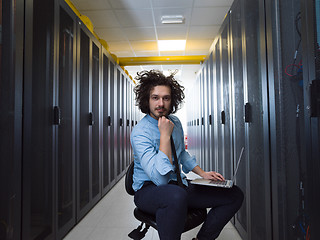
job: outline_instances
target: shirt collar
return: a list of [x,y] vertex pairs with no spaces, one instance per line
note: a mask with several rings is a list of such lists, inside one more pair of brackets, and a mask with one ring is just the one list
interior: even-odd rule
[[148,121],[155,125],[158,125],[158,120],[155,119],[148,114],[147,115],[146,117]]
[[[158,120],[157,120],[150,116],[150,114],[147,114],[146,116],[149,122],[151,122],[153,124],[158,126]],[[167,117],[171,120],[170,116]]]

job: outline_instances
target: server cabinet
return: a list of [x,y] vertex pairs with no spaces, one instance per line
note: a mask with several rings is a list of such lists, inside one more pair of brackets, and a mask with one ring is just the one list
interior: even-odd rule
[[75,223],[75,212],[76,208],[75,193],[75,128],[76,94],[75,90],[76,82],[76,20],[75,16],[65,4],[56,4],[56,40],[56,49],[57,57],[55,58],[56,64],[55,76],[56,80],[54,86],[54,102],[53,113],[55,133],[55,140],[54,159],[56,163],[55,181],[56,185],[55,191],[56,195],[54,199],[55,203],[55,217],[57,225],[57,235],[59,239],[68,232]]
[[110,183],[110,165],[109,150],[110,152],[109,145],[109,138],[111,122],[111,119],[109,111],[109,93],[110,83],[109,79],[110,77],[109,64],[109,60],[106,52],[103,50],[102,57],[102,131],[103,135],[102,148],[103,149],[102,154],[102,191],[103,195],[106,194],[109,189]]
[[84,29],[80,27],[78,35],[78,61],[79,61],[77,70],[79,74],[77,85],[77,220],[81,219],[90,208],[90,163],[91,158],[90,153],[92,131],[89,119],[89,114],[91,111],[90,101],[89,97],[90,91],[89,87],[90,81],[89,79],[90,75],[89,62],[90,64],[90,38]]
[[25,46],[26,46],[25,65],[26,72],[24,77],[23,92],[23,124],[22,189],[22,223],[22,231],[21,235],[25,239],[52,239],[54,236],[54,207],[55,203],[54,198],[54,179],[55,157],[53,144],[56,144],[56,128],[53,121],[54,102],[54,79],[53,75],[54,49],[54,15],[52,9],[54,9],[54,1],[49,1],[44,4],[40,1],[35,1],[26,8],[26,26],[27,30],[30,34],[26,35]]
[[[283,214],[273,214],[273,239],[310,239],[306,235],[309,222],[309,218],[306,213],[306,207],[310,205],[305,200],[304,194],[306,185],[306,173],[304,164],[307,160],[305,154],[304,123],[305,108],[304,104],[302,70],[302,44],[300,35],[302,30],[300,4],[300,0],[284,1],[266,5],[266,15],[272,18],[267,17],[267,39],[272,39],[268,45],[268,84],[270,100],[270,137],[272,175],[272,201],[273,213],[280,212]],[[279,11],[281,18],[275,17],[275,13],[274,8],[278,9],[278,3],[280,7]],[[307,63],[303,62],[303,70],[307,69]],[[285,10],[290,8],[290,12]],[[274,28],[275,24],[279,27]]]
[[[230,14],[230,45],[231,57],[230,61],[231,75],[231,82],[232,106],[232,120],[233,129],[232,133],[233,141],[233,162],[235,166],[241,151],[241,147],[245,147],[245,133],[244,110],[244,94],[243,75],[243,71],[242,40],[241,9],[240,1],[235,1],[232,7],[232,11]],[[245,193],[244,201],[240,210],[236,215],[235,220],[236,218],[235,225],[238,229],[246,228],[247,197]],[[245,162],[246,156],[245,157],[246,152],[245,150],[242,161],[237,174],[239,176],[245,176],[247,163]],[[244,193],[246,192],[246,177],[236,177],[236,184],[241,188]],[[243,232],[243,236],[245,235]]]
[[127,167],[130,163],[131,158],[130,153],[130,132],[130,127],[131,119],[130,121],[131,115],[131,87],[130,80],[128,77],[126,82],[125,97],[125,104],[126,102],[125,108],[126,116],[125,131],[125,135],[126,147],[125,145],[126,153],[126,158],[125,163]]
[[320,213],[319,200],[320,202],[319,185],[320,181],[319,172],[320,166],[319,162],[320,156],[320,120],[319,122],[320,112],[319,102],[320,96],[320,89],[319,84],[320,80],[320,56],[319,52],[320,34],[320,3],[318,0],[314,1],[307,0],[309,1],[300,1],[301,7],[301,33],[303,61],[303,90],[304,122],[303,120],[305,132],[299,144],[304,143],[305,151],[300,151],[303,155],[302,159],[304,163],[302,167],[305,172],[302,179],[304,186],[300,188],[305,192],[305,196],[300,194],[301,199],[299,200],[306,205],[304,205],[305,209],[301,209],[300,214],[307,217],[305,226],[306,232],[305,237],[311,239],[317,239],[320,235],[320,231],[319,227],[320,223],[319,217]]
[[92,39],[91,44],[91,66],[92,82],[91,86],[92,110],[89,114],[89,120],[91,124],[92,128],[92,167],[91,174],[92,174],[91,178],[92,198],[92,206],[101,198],[101,164],[100,151],[101,147],[100,134],[100,102],[100,88],[101,84],[100,77],[100,59],[101,55],[100,53],[101,49],[101,45],[96,39]]
[[[202,101],[201,98],[201,82],[202,74],[200,71],[199,77],[196,84],[197,97],[196,102],[196,120],[195,118],[196,124],[196,138],[197,136],[196,143],[196,155],[197,161],[201,164],[201,154],[202,148],[201,143],[202,143],[201,118],[202,111],[201,106]],[[203,165],[199,165],[201,166]]]
[[207,61],[204,65],[202,72],[203,72],[203,82],[202,86],[203,106],[202,124],[203,132],[203,152],[202,156],[203,160],[202,159],[203,164],[203,168],[207,171],[209,170],[208,168],[209,156],[208,154],[209,148],[208,142],[209,144],[208,137],[208,120],[207,122],[208,116],[208,100],[207,102],[208,96],[208,90],[207,92],[208,86],[207,66]]
[[[0,0],[0,25],[1,29],[0,44],[0,132],[0,187],[1,191],[0,212],[0,239],[18,239],[21,233],[21,225],[20,221],[21,207],[21,172],[22,166],[21,159],[22,153],[21,149],[22,145],[22,129],[23,73],[23,62],[24,28],[23,30],[25,16],[23,11],[24,7],[24,1],[4,1]],[[28,13],[32,12],[32,9],[28,9]]]
[[120,173],[121,173],[122,161],[121,140],[121,136],[122,130],[121,132],[122,127],[120,127],[121,109],[122,111],[121,103],[121,99],[122,95],[120,90],[121,88],[121,81],[122,81],[121,77],[121,73],[118,67],[116,67],[116,77],[114,82],[116,91],[115,102],[114,108],[115,114],[115,119],[114,124],[115,122],[114,131],[114,138],[115,144],[114,149],[116,157],[115,166],[116,164],[116,181],[118,181]]
[[115,123],[118,122],[114,119],[118,119],[116,117],[116,106],[117,87],[115,75],[115,65],[111,60],[110,62],[110,87],[108,92],[109,98],[108,96],[109,102],[108,106],[109,108],[109,114],[110,114],[108,118],[109,126],[109,133],[108,137],[109,147],[109,160],[110,166],[109,164],[110,169],[109,174],[110,172],[110,184],[114,183],[116,179],[116,174],[117,168],[116,170],[117,164],[116,166],[117,160],[117,154],[116,150],[117,142],[116,128]]
[[223,166],[223,172],[224,176],[231,180],[234,167],[232,159],[233,154],[232,137],[232,123],[231,125],[232,114],[231,116],[232,110],[231,101],[230,99],[232,95],[231,92],[231,80],[229,72],[230,68],[229,60],[230,52],[230,46],[229,27],[230,17],[229,13],[224,22],[225,26],[222,28],[221,39],[221,46],[222,44],[221,53],[222,65],[221,72],[222,76],[221,85],[221,94],[222,98],[221,100],[222,108],[220,114],[220,125],[222,129],[222,157],[224,165]]
[[211,156],[212,152],[211,137],[211,124],[210,120],[211,116],[210,110],[211,112],[211,103],[210,99],[211,97],[210,86],[211,82],[210,75],[210,66],[211,62],[210,59],[211,55],[210,54],[209,59],[206,63],[206,67],[205,71],[206,77],[206,85],[205,89],[206,93],[206,110],[207,112],[205,120],[206,128],[206,142],[205,146],[206,150],[205,167],[206,170],[208,171],[212,171],[211,164],[212,159]]
[[250,239],[271,239],[271,228],[270,224],[271,220],[270,177],[269,134],[268,97],[266,71],[267,64],[265,34],[265,14],[264,3],[251,0],[247,0],[244,4],[243,8],[245,12],[242,16],[244,16],[242,30],[245,35],[245,49],[243,53],[245,57],[244,86],[245,115],[246,155],[245,161],[246,165],[246,174],[241,174],[238,178],[245,177],[247,182],[246,187],[246,194],[247,198],[250,202],[247,201],[247,231]]
[[216,65],[216,70],[215,91],[216,96],[215,94],[214,105],[216,114],[215,117],[215,123],[214,121],[215,127],[215,136],[214,134],[215,142],[215,171],[219,172],[223,174],[224,171],[222,153],[222,135],[221,120],[220,115],[222,111],[222,107],[221,84],[221,70],[222,66],[221,51],[221,37],[219,37],[219,38],[215,45]]
[[209,148],[209,152],[208,167],[210,171],[214,170],[214,140],[213,136],[214,132],[213,133],[214,128],[213,125],[214,111],[213,104],[212,100],[214,96],[213,90],[214,78],[213,79],[214,73],[213,56],[213,52],[211,52],[209,56],[208,71],[208,121],[209,128],[208,128]]
[[205,156],[205,124],[204,126],[205,110],[204,91],[204,67],[202,67],[200,76],[199,81],[199,99],[200,97],[199,106],[199,129],[200,133],[199,135],[200,139],[199,150],[199,158],[198,160],[201,166],[204,168]]
[[212,62],[211,65],[211,70],[212,80],[210,88],[211,96],[211,100],[210,98],[211,104],[211,110],[210,108],[211,114],[211,145],[212,150],[211,161],[211,170],[217,171],[217,146],[216,148],[217,142],[216,135],[217,131],[217,127],[218,127],[216,123],[217,121],[217,103],[216,99],[217,99],[216,85],[216,81],[217,71],[220,71],[216,69],[218,68],[217,63],[216,59],[217,59],[216,49],[216,45],[214,42],[213,49],[213,50],[210,58]]
[[120,79],[120,109],[119,107],[120,113],[119,123],[120,133],[120,156],[121,154],[120,160],[121,158],[120,167],[120,174],[122,173],[125,168],[125,139],[124,135],[125,129],[125,117],[126,119],[124,108],[125,108],[125,104],[124,100],[125,100],[124,92],[125,88],[125,81],[124,74],[122,73],[119,75],[121,76]]
[[78,29],[78,47],[77,51],[78,55],[78,68],[77,97],[77,204],[77,220],[81,219],[89,210],[93,204],[97,202],[101,196],[100,187],[100,165],[99,148],[100,144],[99,137],[99,112],[100,108],[99,101],[100,96],[99,91],[100,73],[99,75],[100,46],[88,30],[80,25]]

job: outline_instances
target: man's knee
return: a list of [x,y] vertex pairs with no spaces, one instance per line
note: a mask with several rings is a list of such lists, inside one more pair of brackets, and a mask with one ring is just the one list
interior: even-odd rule
[[187,208],[187,192],[182,188],[176,185],[171,185],[169,184],[166,198],[168,199],[168,204],[172,206],[170,207],[177,208]]
[[243,202],[244,198],[244,194],[242,190],[237,186],[233,186],[234,194],[234,199],[238,206],[238,208],[240,208]]

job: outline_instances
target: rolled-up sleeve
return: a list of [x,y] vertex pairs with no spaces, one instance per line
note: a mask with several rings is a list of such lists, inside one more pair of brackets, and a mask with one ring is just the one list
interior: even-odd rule
[[198,165],[196,162],[196,161],[195,157],[190,155],[186,150],[183,150],[180,155],[180,162],[182,165],[182,169],[184,173],[188,173],[192,170]]
[[131,140],[131,144],[134,152],[137,157],[140,161],[141,166],[151,181],[157,185],[167,184],[170,178],[170,176],[174,168],[169,159],[162,151],[158,150],[159,148],[158,143],[144,134],[140,134],[138,135],[132,136]]

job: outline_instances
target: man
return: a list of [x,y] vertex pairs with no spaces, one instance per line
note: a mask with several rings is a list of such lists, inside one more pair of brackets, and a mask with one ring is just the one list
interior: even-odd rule
[[216,239],[223,228],[239,209],[243,200],[243,193],[238,187],[234,186],[230,189],[219,188],[188,184],[184,175],[180,173],[184,187],[178,187],[176,170],[174,165],[173,152],[171,148],[170,137],[173,138],[176,154],[179,163],[185,173],[192,171],[205,179],[224,180],[222,175],[213,171],[207,172],[202,170],[197,164],[195,159],[185,150],[183,129],[178,118],[170,114],[176,112],[184,98],[183,87],[175,80],[173,75],[166,77],[159,71],[141,71],[136,78],[138,83],[134,90],[136,97],[136,102],[142,112],[147,114],[134,128],[131,135],[131,143],[133,148],[134,160],[133,188],[136,192],[134,199],[136,205],[142,210],[156,215],[159,236],[161,240],[175,240],[180,238],[184,228],[188,208],[211,208],[205,221],[195,239],[202,240]]

